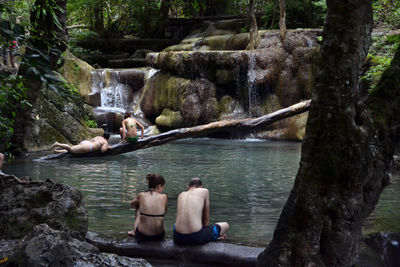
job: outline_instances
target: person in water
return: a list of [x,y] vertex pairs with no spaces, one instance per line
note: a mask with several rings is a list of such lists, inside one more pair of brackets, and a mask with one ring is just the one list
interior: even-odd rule
[[73,146],[66,144],[56,142],[50,147],[53,148],[58,147],[63,149],[56,149],[55,148],[54,153],[62,153],[67,152],[73,154],[82,154],[96,151],[101,150],[102,153],[106,152],[111,146],[108,145],[108,140],[110,136],[110,135],[107,131],[102,135],[104,136],[97,136],[93,138],[90,140],[86,140],[82,141],[77,145],[73,145]]
[[165,233],[164,222],[164,218],[167,208],[167,194],[162,194],[165,184],[165,179],[160,174],[146,174],[146,178],[148,181],[148,191],[139,193],[137,197],[132,201],[130,205],[136,207],[136,215],[133,230],[128,232],[128,235],[135,236],[138,241],[146,241],[163,240]]
[[139,137],[137,133],[137,127],[138,125],[141,129],[141,137],[143,140],[144,134],[144,126],[135,119],[131,117],[131,113],[127,110],[124,115],[124,119],[122,122],[122,126],[119,130],[122,141],[120,142],[126,142],[134,143],[138,141]]
[[176,244],[181,245],[189,245],[202,244],[219,239],[224,239],[229,228],[229,224],[226,222],[220,222],[209,225],[209,212],[210,206],[208,189],[203,188],[202,181],[198,178],[194,178],[190,180],[187,191],[183,192],[178,196],[177,203],[177,215],[173,230],[173,239]]

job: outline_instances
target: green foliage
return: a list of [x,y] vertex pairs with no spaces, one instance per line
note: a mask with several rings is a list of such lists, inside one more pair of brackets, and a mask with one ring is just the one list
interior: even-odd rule
[[375,23],[379,25],[381,24],[391,28],[397,29],[400,28],[400,1],[396,0],[374,0],[373,3],[374,17]]
[[370,90],[374,90],[383,73],[389,66],[396,50],[400,43],[400,35],[391,35],[388,36],[373,37],[373,44],[370,49],[367,59],[367,61],[370,66],[369,68],[361,78],[361,81],[367,82],[369,84]]
[[364,76],[361,77],[361,80],[366,81],[370,84],[370,88],[373,90],[377,84],[381,77],[383,73],[388,67],[390,64],[392,58],[391,57],[375,55],[369,54],[367,58],[370,62],[371,66]]
[[0,141],[5,145],[5,149],[8,150],[11,145],[11,138],[15,130],[13,129],[17,106],[21,105],[23,107],[27,105],[31,105],[27,102],[26,92],[27,94],[27,88],[24,87],[23,82],[23,77],[18,75],[12,75],[8,76],[4,74],[0,74]]
[[[19,72],[25,76],[0,74],[0,140],[4,146],[3,148],[7,150],[11,148],[11,138],[14,132],[14,125],[16,116],[18,112],[24,112],[24,107],[32,107],[27,101],[28,88],[23,87],[31,82],[38,81],[62,95],[69,97],[73,97],[75,89],[70,87],[56,75],[53,72],[51,61],[58,58],[53,55],[61,55],[61,51],[56,48],[62,41],[58,39],[55,29],[62,27],[55,12],[60,12],[61,8],[56,4],[55,0],[34,1],[41,4],[32,5],[32,10],[36,17],[33,17],[33,22],[29,31],[31,35],[25,36],[24,28],[20,25],[18,25],[9,20],[0,20],[0,45],[7,45],[8,40],[18,40],[20,44],[25,44],[27,53],[22,56]],[[21,9],[17,10],[11,10],[19,6],[15,5],[8,6],[0,4],[0,11],[5,18],[11,19],[13,14],[22,14]]]
[[72,96],[79,97],[80,95],[79,89],[74,85],[66,81],[62,84],[62,85],[67,93],[68,93],[68,95]]
[[97,122],[94,120],[88,118],[90,117],[86,116],[85,115],[84,122],[85,126],[89,127],[90,128],[97,128]]
[[[299,28],[322,27],[325,17],[327,8],[325,0],[311,1],[304,1],[286,0],[286,22],[287,28]],[[273,0],[267,1],[258,1],[259,8],[259,12],[262,14],[261,19],[258,23],[259,23],[259,27],[272,28],[279,28],[279,7],[278,2]]]

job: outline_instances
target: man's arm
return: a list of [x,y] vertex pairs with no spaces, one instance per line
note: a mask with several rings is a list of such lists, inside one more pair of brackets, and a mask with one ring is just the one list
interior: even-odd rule
[[202,215],[202,223],[203,227],[208,225],[209,223],[210,215],[209,217],[210,206],[209,197],[209,193],[208,189],[205,189],[205,197],[203,210]]

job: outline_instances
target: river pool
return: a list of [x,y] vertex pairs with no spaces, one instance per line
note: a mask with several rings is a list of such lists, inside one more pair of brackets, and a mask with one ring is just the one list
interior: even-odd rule
[[[120,240],[128,238],[127,231],[132,229],[134,218],[134,209],[129,206],[130,201],[140,192],[147,190],[146,173],[161,173],[166,179],[166,186],[164,191],[168,196],[168,209],[165,219],[166,237],[172,237],[172,226],[175,220],[177,195],[185,189],[191,177],[200,177],[203,181],[204,186],[210,190],[210,222],[227,221],[231,225],[226,242],[256,246],[266,246],[271,239],[282,208],[293,185],[299,164],[301,148],[301,143],[293,142],[265,141],[248,139],[242,140],[224,140],[203,138],[177,141],[172,143],[119,155],[96,158],[81,158],[30,162],[11,164],[4,166],[4,172],[20,177],[29,176],[34,180],[47,178],[76,187],[82,191],[89,216],[89,231]],[[397,177],[383,194],[377,209],[369,222],[368,227],[377,227],[375,221],[384,218],[383,222],[390,220],[398,223],[400,211],[399,185]],[[392,227],[387,225],[381,227]]]

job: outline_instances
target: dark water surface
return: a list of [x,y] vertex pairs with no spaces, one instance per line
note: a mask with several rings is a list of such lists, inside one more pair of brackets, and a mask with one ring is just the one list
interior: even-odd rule
[[[33,179],[50,179],[76,187],[83,192],[86,206],[89,214],[89,231],[97,232],[104,236],[108,236],[118,239],[125,239],[127,231],[132,229],[134,218],[134,210],[129,205],[130,201],[140,192],[147,190],[146,174],[153,172],[162,174],[166,179],[166,186],[164,191],[168,196],[168,210],[165,218],[166,236],[171,238],[176,212],[176,200],[179,193],[186,189],[188,181],[193,177],[200,177],[210,192],[211,211],[210,212],[211,222],[226,221],[231,225],[226,242],[264,247],[272,239],[273,231],[279,218],[280,213],[292,187],[299,164],[301,143],[288,142],[245,140],[190,139],[120,155],[98,158],[72,159],[45,161],[37,161],[20,164],[6,165],[3,171],[20,177],[29,176]],[[400,213],[399,199],[391,196],[383,195],[380,204],[385,209],[388,205],[397,207],[397,210],[383,211],[384,215],[391,218]],[[389,186],[399,192],[399,183]]]

